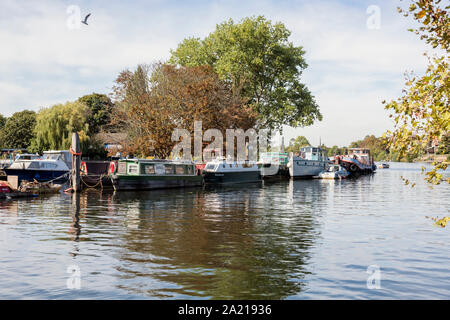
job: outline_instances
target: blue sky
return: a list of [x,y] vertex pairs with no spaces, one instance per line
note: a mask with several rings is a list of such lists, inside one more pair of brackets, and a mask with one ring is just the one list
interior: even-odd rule
[[[380,101],[400,97],[404,82],[403,73],[408,70],[414,70],[420,74],[424,71],[427,61],[423,53],[430,50],[416,35],[406,30],[414,24],[410,18],[405,18],[396,11],[397,5],[406,6],[408,1],[373,0],[369,1],[320,0],[316,1],[245,1],[112,1],[28,1],[0,0],[0,11],[0,113],[8,116],[25,108],[34,110],[71,100],[92,92],[109,93],[116,75],[125,68],[133,68],[138,64],[166,60],[180,41],[189,36],[203,37],[214,30],[216,24],[233,17],[235,21],[247,16],[263,15],[272,20],[283,22],[292,33],[290,40],[295,44],[303,46],[308,67],[303,74],[303,80],[315,96],[324,117],[323,121],[306,128],[284,128],[285,140],[303,134],[314,144],[319,144],[319,137],[325,144],[343,146],[368,134],[380,135],[393,126]],[[67,10],[70,5],[78,6],[81,15],[92,13],[88,26],[82,25],[78,29],[67,26],[71,15]],[[367,20],[373,15],[366,10],[371,4],[380,8],[379,29],[368,29]]]

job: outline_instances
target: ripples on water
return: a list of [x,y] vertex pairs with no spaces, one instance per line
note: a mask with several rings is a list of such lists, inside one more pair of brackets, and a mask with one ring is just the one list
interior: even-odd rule
[[[5,299],[238,299],[374,299],[380,298],[399,299],[450,299],[450,279],[449,228],[434,227],[433,221],[424,217],[449,215],[450,190],[446,183],[429,190],[420,173],[420,165],[392,163],[390,169],[381,169],[374,175],[346,181],[297,180],[236,187],[121,193],[89,191],[77,196],[63,194],[26,200],[0,202],[0,298]],[[379,266],[381,273],[381,289],[370,290],[367,286],[369,265]],[[75,265],[81,270],[81,289],[69,290],[66,282],[71,277],[66,268]],[[401,176],[417,182],[415,189],[404,185]]]

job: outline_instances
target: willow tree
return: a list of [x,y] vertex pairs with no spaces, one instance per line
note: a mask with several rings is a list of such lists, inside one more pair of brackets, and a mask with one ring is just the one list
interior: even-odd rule
[[79,102],[68,102],[64,104],[58,104],[48,108],[41,109],[36,116],[36,125],[34,129],[35,136],[32,142],[31,150],[39,152],[52,149],[55,150],[67,150],[71,145],[72,132],[78,132],[81,142],[84,147],[89,140],[88,133],[89,127],[87,123],[87,119],[88,111],[86,106]]
[[288,40],[291,33],[282,23],[273,23],[262,16],[242,19],[238,24],[231,19],[216,26],[216,30],[204,39],[196,38],[188,38],[182,41],[175,50],[171,50],[171,56],[169,63],[182,66],[190,66],[209,65],[219,75],[220,79],[228,83],[234,92],[245,98],[258,116],[258,127],[269,129],[281,129],[284,124],[295,127],[311,125],[316,120],[321,120],[322,116],[312,94],[301,80],[301,76],[307,65],[304,56],[305,52],[301,46],[296,46]]
[[[392,132],[388,131],[386,135],[389,139],[391,150],[399,153],[400,157],[411,154],[416,154],[431,144],[439,143],[450,131],[450,107],[449,98],[450,94],[449,61],[450,19],[448,11],[450,7],[442,8],[440,0],[414,0],[407,10],[399,8],[399,12],[407,16],[411,16],[421,24],[418,29],[409,29],[417,34],[434,48],[438,50],[435,56],[429,58],[429,64],[424,76],[418,76],[411,72],[406,75],[406,87],[403,91],[405,95],[386,104],[385,108],[393,113],[389,116],[395,120],[395,127]],[[432,170],[426,173],[426,179],[429,183],[438,184],[445,179],[441,171],[447,168],[448,162],[444,161],[440,163],[434,161]],[[450,183],[450,178],[446,178],[447,182]]]

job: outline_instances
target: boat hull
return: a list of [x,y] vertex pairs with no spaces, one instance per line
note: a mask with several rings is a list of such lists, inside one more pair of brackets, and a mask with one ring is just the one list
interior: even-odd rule
[[235,172],[207,172],[203,171],[203,176],[205,184],[225,184],[242,183],[246,183],[261,182],[261,176],[259,171]]
[[262,178],[266,180],[277,179],[285,179],[290,177],[289,170],[289,168],[285,165],[271,165],[273,166],[262,165],[260,169],[261,174]]
[[116,191],[123,190],[148,190],[157,189],[180,188],[202,186],[202,176],[186,176],[182,177],[178,176],[141,176],[119,175],[113,175],[111,179],[112,179],[112,185]]
[[343,167],[349,172],[351,177],[357,177],[361,175],[374,173],[377,167],[372,164],[365,164],[360,162],[356,159],[348,158],[346,157],[339,160],[339,164]]
[[31,170],[9,169],[3,169],[7,176],[18,176],[19,181],[25,180],[30,181],[36,180],[40,182],[51,181],[49,180],[58,179],[54,181],[61,182],[67,180],[68,176],[62,177],[64,178],[56,179],[70,172],[68,171],[61,171],[39,170]]
[[294,159],[290,161],[289,171],[291,178],[311,178],[318,175],[321,172],[327,169],[327,163],[322,161],[306,160],[302,159],[296,160],[298,159]]

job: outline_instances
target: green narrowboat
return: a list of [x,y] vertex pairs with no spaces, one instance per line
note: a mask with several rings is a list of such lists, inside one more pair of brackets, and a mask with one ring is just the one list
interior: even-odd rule
[[145,190],[171,188],[177,188],[202,186],[203,179],[201,175],[197,175],[194,163],[190,162],[163,160],[133,159],[124,159],[118,161],[117,170],[111,177],[113,186],[116,191],[121,190]]

